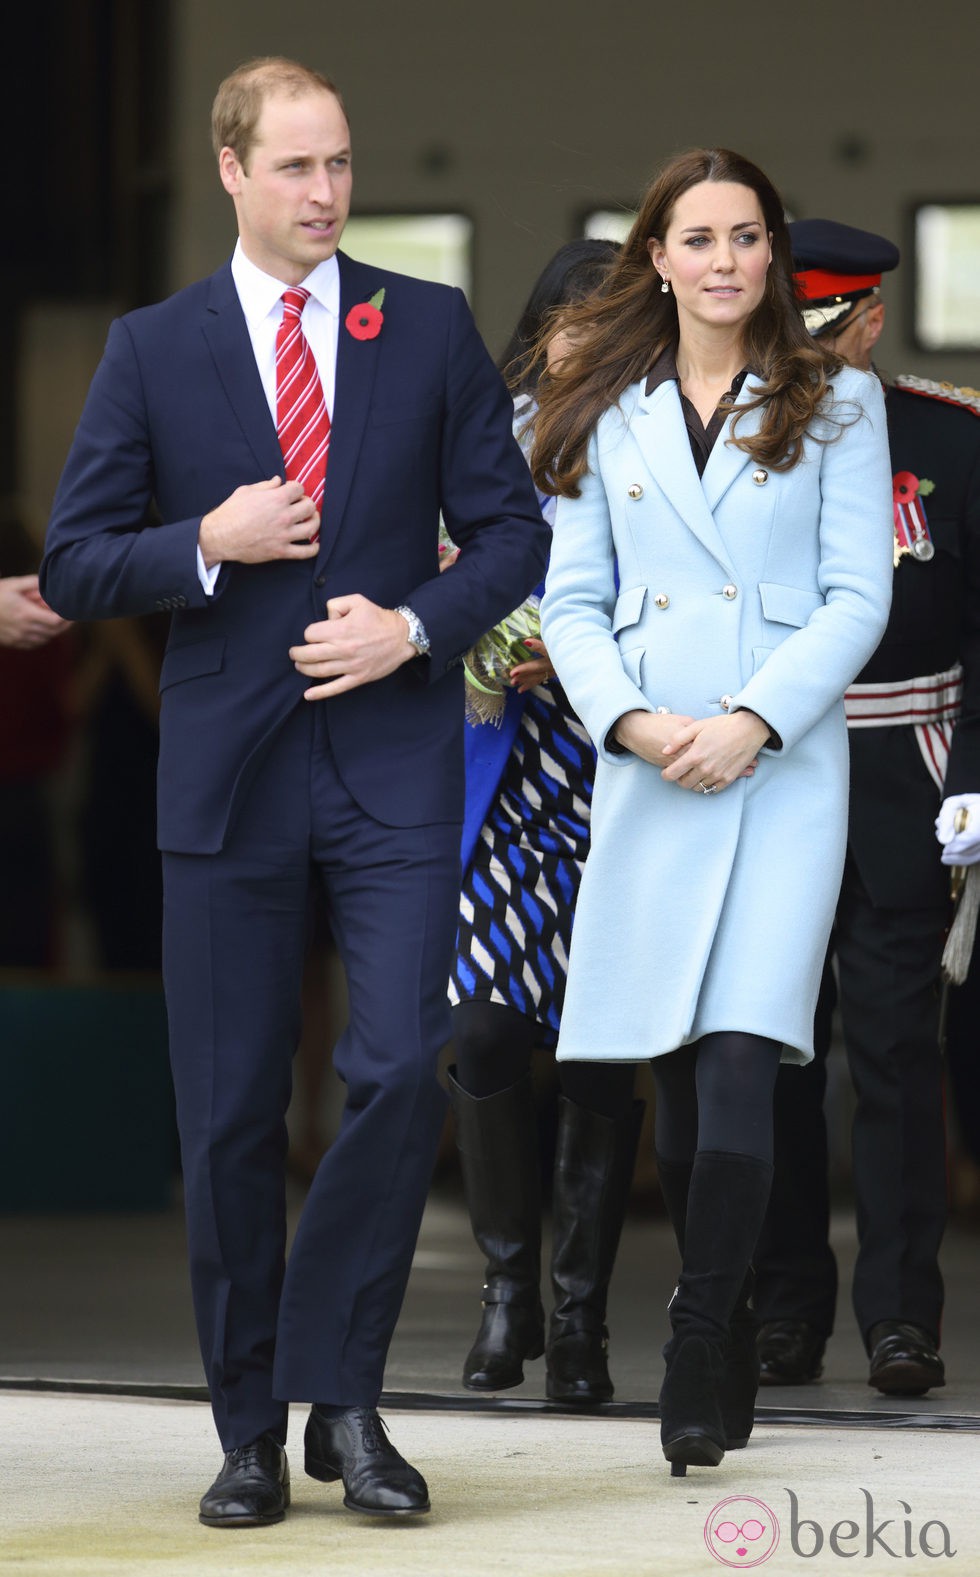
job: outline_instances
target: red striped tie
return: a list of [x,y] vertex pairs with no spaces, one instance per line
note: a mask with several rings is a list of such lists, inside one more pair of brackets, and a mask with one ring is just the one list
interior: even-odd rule
[[330,421],[314,357],[301,325],[301,314],[311,292],[301,287],[286,289],[283,295],[283,317],[276,336],[277,431],[284,460],[287,480],[298,481],[319,512],[322,507],[330,433]]

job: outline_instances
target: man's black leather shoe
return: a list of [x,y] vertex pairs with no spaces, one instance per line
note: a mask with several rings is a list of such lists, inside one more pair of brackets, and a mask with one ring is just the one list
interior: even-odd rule
[[249,1444],[225,1453],[224,1463],[219,1475],[201,1500],[199,1516],[202,1523],[215,1527],[241,1527],[272,1524],[281,1521],[290,1502],[289,1470],[285,1450],[277,1440],[267,1434]]
[[915,1324],[902,1321],[883,1321],[875,1324],[869,1332],[870,1368],[868,1384],[886,1395],[917,1396],[945,1384],[945,1371],[935,1343],[927,1331]]
[[825,1337],[803,1320],[786,1319],[767,1322],[761,1325],[757,1338],[757,1347],[760,1363],[760,1385],[781,1386],[799,1385],[812,1382],[821,1376]]
[[385,1425],[375,1408],[351,1408],[335,1418],[324,1417],[313,1407],[305,1431],[305,1470],[310,1476],[325,1483],[342,1478],[345,1490],[344,1505],[350,1509],[379,1515],[408,1515],[429,1512],[430,1506],[427,1485],[421,1475],[401,1456],[388,1439]]

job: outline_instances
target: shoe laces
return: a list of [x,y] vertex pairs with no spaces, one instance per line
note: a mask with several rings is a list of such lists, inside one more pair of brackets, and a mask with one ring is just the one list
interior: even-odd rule
[[270,1442],[264,1437],[237,1448],[233,1448],[228,1454],[229,1464],[238,1467],[248,1468],[264,1466],[263,1456]]
[[388,1450],[387,1427],[380,1415],[373,1409],[366,1409],[360,1412],[357,1419],[362,1447],[365,1452],[377,1453]]

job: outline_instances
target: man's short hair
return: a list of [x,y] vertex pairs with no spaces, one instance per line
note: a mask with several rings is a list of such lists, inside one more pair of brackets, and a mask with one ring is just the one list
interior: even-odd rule
[[312,92],[328,92],[337,99],[346,119],[346,110],[337,87],[326,76],[285,57],[269,56],[253,59],[243,64],[222,81],[214,99],[211,115],[212,144],[216,155],[227,145],[244,168],[254,140],[256,127],[266,98],[273,95],[291,98],[300,98]]

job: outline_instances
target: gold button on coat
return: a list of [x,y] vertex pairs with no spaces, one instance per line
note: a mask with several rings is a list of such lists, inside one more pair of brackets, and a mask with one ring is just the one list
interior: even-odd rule
[[664,593],[660,593],[655,596],[654,601],[656,606],[662,610],[668,608],[670,599],[668,595]]
[[760,486],[765,484],[768,480],[768,472],[762,468],[756,468],[752,474],[752,479],[755,484]]
[[634,483],[627,488],[628,495],[631,499],[636,500],[640,499],[643,495],[643,489],[640,484]]
[[736,586],[730,583],[722,587],[722,595],[728,600],[732,600],[736,598],[738,594]]

